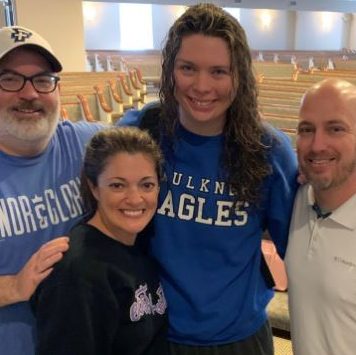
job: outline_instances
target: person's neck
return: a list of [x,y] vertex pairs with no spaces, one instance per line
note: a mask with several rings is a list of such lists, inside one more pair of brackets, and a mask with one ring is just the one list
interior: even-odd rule
[[340,186],[324,190],[314,190],[314,194],[316,202],[320,208],[324,211],[333,211],[339,207],[349,199],[356,193],[356,177],[354,173],[351,178],[346,182]]
[[110,238],[120,242],[128,246],[132,246],[134,245],[136,240],[137,234],[127,234],[125,235],[122,230],[116,230],[112,227],[110,228],[100,215],[100,214],[97,210],[96,212],[91,219],[89,219],[86,223],[93,226],[103,233],[105,235]]
[[0,141],[0,151],[6,154],[11,156],[24,157],[28,158],[36,156],[40,154],[45,150],[49,143],[50,139],[51,138],[35,141],[37,142],[28,142],[20,140],[12,139],[4,139],[1,136]]

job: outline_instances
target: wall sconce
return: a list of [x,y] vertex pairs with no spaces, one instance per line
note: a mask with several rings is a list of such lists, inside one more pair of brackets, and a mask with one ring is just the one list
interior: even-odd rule
[[269,29],[271,26],[271,20],[272,22],[271,15],[267,12],[265,12],[261,14],[261,18],[262,28],[265,29]]
[[332,14],[329,12],[322,12],[321,15],[321,30],[324,32],[328,32],[331,30],[332,26]]
[[97,11],[95,6],[96,5],[89,2],[85,2],[85,0],[82,4],[83,8],[83,16],[85,21],[89,22],[93,22],[96,20],[97,16]]

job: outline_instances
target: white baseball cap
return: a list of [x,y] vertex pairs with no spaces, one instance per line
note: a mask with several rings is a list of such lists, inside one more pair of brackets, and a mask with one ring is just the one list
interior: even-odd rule
[[37,51],[46,58],[51,65],[54,72],[59,72],[62,70],[62,66],[59,60],[55,56],[51,47],[45,39],[35,32],[31,30],[24,27],[16,26],[12,26],[10,27],[4,27],[0,29],[0,61],[7,54],[11,51],[17,48],[22,47],[27,47],[32,48]]

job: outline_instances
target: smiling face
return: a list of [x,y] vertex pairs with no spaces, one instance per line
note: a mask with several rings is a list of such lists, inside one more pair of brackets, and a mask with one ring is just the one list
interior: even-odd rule
[[[59,92],[58,87],[54,92],[45,94],[37,93],[32,85],[29,81],[25,84],[24,88],[17,92],[6,92],[0,88],[0,149],[8,153],[17,155],[17,149],[24,145],[28,146],[32,145],[44,148],[47,144],[57,126],[59,114]],[[19,48],[12,51],[0,62],[0,72],[6,71],[10,71],[21,74],[26,76],[30,76],[41,73],[48,73],[52,72],[51,66],[43,56],[31,50],[23,48]]]
[[328,84],[324,84],[320,88],[308,94],[304,100],[300,112],[300,121],[298,126],[297,149],[300,168],[314,188],[315,191],[329,191],[336,188],[341,194],[342,191],[349,192],[355,187],[356,175],[356,94],[355,89],[346,88],[342,91],[334,85]]
[[91,186],[91,190],[98,203],[96,212],[93,217],[88,223],[93,225],[110,237],[118,240],[127,245],[133,245],[137,235],[149,222],[156,211],[159,188],[159,184],[154,162],[147,154],[139,153],[130,154],[128,153],[118,153],[109,158],[102,173],[98,176],[97,186]]
[[226,112],[232,103],[233,93],[233,81],[231,71],[231,65],[230,52],[227,43],[222,39],[218,37],[206,36],[199,34],[195,34],[184,37],[182,40],[181,47],[177,54],[174,68],[175,90],[175,96],[179,106],[179,118],[182,125],[191,132],[203,135],[215,135],[220,134],[223,130],[226,118]]

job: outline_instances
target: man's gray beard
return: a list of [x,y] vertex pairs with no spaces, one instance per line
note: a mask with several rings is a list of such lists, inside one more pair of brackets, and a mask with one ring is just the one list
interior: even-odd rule
[[54,111],[41,118],[32,120],[30,119],[20,119],[14,118],[10,115],[6,113],[0,118],[0,136],[10,136],[20,141],[23,141],[29,143],[44,139],[52,136],[57,126],[59,119],[59,104]]

